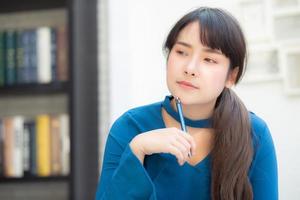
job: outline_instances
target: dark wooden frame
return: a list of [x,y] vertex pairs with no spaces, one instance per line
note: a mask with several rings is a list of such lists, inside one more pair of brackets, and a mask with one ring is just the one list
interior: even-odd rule
[[98,124],[99,122],[98,115],[99,108],[98,91],[98,31],[97,0],[20,0],[2,0],[0,8],[0,13],[4,13],[57,8],[66,8],[68,12],[69,58],[70,79],[68,83],[55,83],[43,85],[36,84],[30,85],[22,85],[0,88],[3,93],[0,97],[12,95],[31,95],[65,93],[68,94],[70,119],[71,165],[70,176],[66,177],[32,178],[15,178],[17,179],[2,178],[0,184],[11,183],[15,184],[31,182],[37,183],[45,181],[57,182],[67,181],[69,186],[69,200],[87,200],[94,199],[98,181],[99,159],[99,129]]

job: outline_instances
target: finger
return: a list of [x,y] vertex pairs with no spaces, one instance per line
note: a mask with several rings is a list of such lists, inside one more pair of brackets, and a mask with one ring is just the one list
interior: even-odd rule
[[178,142],[179,142],[183,145],[184,145],[186,149],[187,149],[190,154],[191,150],[191,145],[189,141],[183,136],[181,135],[183,134],[179,134],[177,138],[176,138]]
[[186,146],[176,139],[176,140],[173,141],[172,144],[181,151],[184,157],[184,162],[189,158],[188,155],[190,151],[190,148],[186,147]]
[[191,146],[191,152],[193,156],[196,152],[196,143],[194,138],[189,134],[185,132],[181,131],[179,132],[181,132],[181,136],[185,138],[189,143]]
[[170,153],[176,157],[179,164],[182,165],[184,162],[184,156],[182,152],[175,146],[172,144],[170,144],[169,149],[169,153]]

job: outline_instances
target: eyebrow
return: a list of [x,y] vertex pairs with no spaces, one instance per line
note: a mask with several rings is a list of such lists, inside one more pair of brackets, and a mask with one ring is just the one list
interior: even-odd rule
[[[209,53],[213,53],[221,55],[223,55],[223,54],[220,50],[214,49],[208,47],[204,47],[203,50],[205,52]],[[179,44],[189,48],[192,48],[192,45],[185,42],[179,41],[178,41],[174,44]]]
[[207,47],[205,47],[204,50],[205,52],[219,54],[219,55],[223,55],[223,54],[220,50],[214,49]]
[[192,45],[181,41],[177,41],[176,44],[179,44],[185,46],[189,48],[192,48]]

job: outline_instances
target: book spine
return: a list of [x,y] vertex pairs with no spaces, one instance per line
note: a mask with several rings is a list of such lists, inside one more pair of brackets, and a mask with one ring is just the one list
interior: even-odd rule
[[31,81],[30,76],[32,76],[31,72],[30,71],[30,50],[31,46],[30,41],[30,31],[28,30],[24,30],[22,34],[22,42],[21,40],[23,47],[23,61],[24,69],[23,73],[24,83],[30,83]]
[[13,30],[10,30],[6,31],[6,71],[6,84],[8,85],[12,85],[16,83],[16,64],[15,60],[16,52],[16,32]]
[[48,27],[39,27],[37,31],[37,64],[38,78],[38,82],[41,83],[47,83],[51,82],[51,35],[50,28]]
[[13,119],[9,117],[7,117],[3,119],[4,129],[4,176],[7,177],[13,177],[14,175],[13,156],[13,151],[14,145],[13,147],[14,142],[13,131]]
[[56,116],[51,116],[51,174],[54,175],[60,175],[62,170],[61,161],[61,142],[60,140],[61,138],[60,133],[61,135],[60,128],[60,122],[59,117],[55,115]]
[[30,130],[28,122],[24,122],[24,128],[23,145],[23,160],[24,176],[29,176],[30,174]]
[[3,122],[1,118],[0,121],[0,177],[4,176],[3,175],[4,158],[4,151],[3,153],[4,147],[3,148],[4,141],[4,135]]
[[16,69],[16,79],[18,84],[26,83],[25,82],[25,78],[24,74],[25,70],[24,59],[24,42],[23,44],[24,31],[19,30],[16,34]]
[[56,81],[57,79],[57,35],[56,30],[55,28],[51,28],[51,77],[52,81]]
[[32,121],[28,123],[30,138],[30,156],[29,154],[30,160],[30,174],[36,176],[37,174],[37,143],[36,136],[37,138],[36,127],[36,121]]
[[61,153],[62,165],[62,175],[69,175],[70,171],[70,146],[69,127],[69,116],[66,114],[61,114],[60,117],[60,127],[61,137],[62,149]]
[[65,25],[63,26],[61,26],[57,27],[57,79],[60,81],[67,81],[68,79],[68,56],[68,35],[67,30]]
[[50,120],[48,115],[39,115],[37,118],[37,168],[38,176],[49,176],[51,172],[51,167],[50,162],[51,157],[50,156]]
[[4,47],[5,36],[4,31],[0,31],[0,87],[3,87],[5,83],[5,64],[6,66],[5,61],[5,45]]
[[24,121],[23,117],[19,116],[17,116],[13,118],[14,138],[13,164],[14,166],[14,176],[17,177],[22,177],[23,175],[24,170],[23,169],[23,152],[22,154],[23,146],[23,127]]
[[37,70],[38,64],[38,58],[37,51],[38,47],[37,40],[37,29],[33,29],[28,31],[28,36],[29,40],[28,47],[28,52],[27,56],[29,57],[29,65],[28,72],[29,82],[32,83],[38,83],[38,68]]

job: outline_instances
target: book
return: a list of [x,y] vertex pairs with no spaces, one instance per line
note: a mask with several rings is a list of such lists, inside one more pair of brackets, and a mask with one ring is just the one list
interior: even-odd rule
[[50,176],[51,174],[51,168],[50,141],[50,119],[49,115],[38,115],[36,121],[37,125],[36,123],[37,128],[36,137],[37,147],[36,145],[37,159],[37,175],[40,176]]
[[16,33],[16,82],[19,84],[25,83],[26,82],[25,77],[25,73],[24,75],[25,69],[25,62],[24,58],[25,58],[24,54],[25,48],[24,38],[26,35],[25,36],[25,31],[21,30],[18,30]]
[[3,87],[5,83],[5,64],[6,66],[5,61],[5,48],[4,44],[5,40],[5,36],[4,31],[0,31],[0,87]]
[[60,123],[59,116],[55,115],[51,116],[51,158],[51,175],[60,175],[62,171],[62,161],[61,157],[62,153],[62,145],[61,136]]
[[68,64],[69,66],[68,57],[68,33],[65,25],[63,25],[58,27],[57,28],[57,79],[61,81],[67,81],[68,79]]
[[30,130],[27,121],[24,121],[23,130],[24,135],[23,136],[23,164],[24,176],[30,176]]
[[3,176],[3,169],[4,161],[4,157],[3,146],[4,138],[3,134],[4,136],[3,130],[4,132],[3,126],[3,122],[1,118],[0,121],[0,176]]
[[30,169],[30,173],[28,174],[36,176],[37,174],[37,152],[36,147],[37,149],[36,134],[36,120],[32,120],[25,123],[25,126],[28,127],[29,133],[30,153],[29,157]]
[[51,80],[53,81],[57,81],[57,32],[55,28],[52,28],[50,29],[51,33]]
[[4,176],[7,177],[14,177],[14,170],[13,157],[13,153],[14,145],[13,147],[14,141],[14,137],[13,122],[13,118],[11,117],[5,117],[7,118],[3,118],[4,132],[3,130],[4,146],[4,150],[3,148],[4,154]]
[[39,27],[37,30],[37,66],[38,82],[41,83],[47,83],[51,82],[51,31],[49,27]]
[[61,114],[59,118],[60,122],[60,129],[61,135],[62,149],[61,153],[62,165],[62,175],[69,175],[70,171],[70,139],[69,120],[69,116],[66,114]]
[[5,33],[5,48],[6,56],[5,54],[6,64],[6,80],[6,85],[12,85],[16,83],[16,64],[15,60],[16,52],[16,34],[15,30],[7,30]]
[[28,29],[26,34],[28,38],[28,42],[26,45],[26,53],[25,58],[28,58],[28,62],[26,65],[26,77],[28,77],[29,83],[38,83],[38,72],[37,68],[38,68],[37,48],[37,30],[35,29],[30,29],[29,31]]
[[23,175],[23,134],[23,130],[24,118],[21,116],[16,116],[14,117],[13,118],[13,138],[14,136],[13,142],[14,140],[13,149],[13,163],[14,173],[13,171],[14,177],[22,177]]

